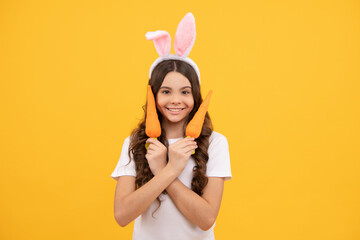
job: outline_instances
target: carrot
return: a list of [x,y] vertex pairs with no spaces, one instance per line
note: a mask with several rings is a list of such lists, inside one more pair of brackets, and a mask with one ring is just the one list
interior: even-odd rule
[[193,118],[189,123],[186,128],[186,136],[189,137],[197,138],[200,136],[205,117],[209,105],[211,94],[212,96],[212,90],[210,90],[208,94],[204,100],[201,104],[198,110],[195,114]]
[[[148,137],[155,138],[159,137],[161,134],[161,126],[158,117],[156,108],[155,99],[150,85],[148,85],[147,100],[146,122],[145,129],[146,134]],[[147,148],[149,144],[146,144],[145,146],[147,150]]]

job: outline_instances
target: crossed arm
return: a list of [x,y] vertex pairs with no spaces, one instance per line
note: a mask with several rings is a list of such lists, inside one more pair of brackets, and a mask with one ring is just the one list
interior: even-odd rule
[[[190,140],[184,140],[185,151],[189,157],[173,156],[172,158],[177,160],[176,162],[169,159],[169,163],[161,165],[158,160],[152,164],[150,155],[147,157],[150,165],[155,176],[148,182],[140,188],[135,190],[135,177],[131,176],[122,176],[118,178],[115,195],[114,208],[115,219],[120,226],[125,226],[131,222],[149,207],[156,198],[160,195],[162,191],[166,189],[170,197],[180,212],[190,221],[198,226],[203,230],[208,230],[213,226],[219,211],[222,197],[224,182],[223,178],[213,177],[209,177],[208,183],[204,189],[202,196],[200,196],[187,187],[177,178],[180,174],[187,160],[182,162],[182,159],[188,159],[195,148],[191,144]],[[154,159],[160,159],[159,156],[154,156]],[[180,141],[178,146],[182,146]],[[157,148],[154,152],[158,153]],[[175,165],[179,163],[183,165]]]

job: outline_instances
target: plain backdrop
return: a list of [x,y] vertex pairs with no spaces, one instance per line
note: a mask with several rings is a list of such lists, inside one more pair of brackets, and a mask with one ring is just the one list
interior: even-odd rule
[[177,25],[187,12],[192,12],[196,18],[197,38],[189,56],[197,63],[201,72],[203,97],[211,88],[213,92],[209,112],[216,130],[228,138],[233,179],[225,183],[224,196],[215,229],[216,240],[320,240],[360,240],[360,150],[360,67],[360,2],[356,0],[314,0],[290,1],[282,0],[198,1],[88,1],[82,0],[31,1],[1,0],[0,5],[0,195],[0,238],[4,240],[53,239],[131,239],[133,223],[123,229],[116,224],[113,214],[114,195],[116,182],[110,176],[117,163],[124,140],[142,118],[150,65],[158,56],[152,41],[146,41],[145,32],[163,30],[169,31],[173,41]]

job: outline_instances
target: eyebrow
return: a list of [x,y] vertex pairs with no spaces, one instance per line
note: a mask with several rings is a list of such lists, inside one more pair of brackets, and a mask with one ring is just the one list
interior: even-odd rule
[[[172,88],[167,86],[163,86],[159,88],[161,89],[165,88],[166,89],[170,89],[171,91]],[[193,89],[190,87],[192,86],[185,86],[179,89],[181,90],[187,88]]]

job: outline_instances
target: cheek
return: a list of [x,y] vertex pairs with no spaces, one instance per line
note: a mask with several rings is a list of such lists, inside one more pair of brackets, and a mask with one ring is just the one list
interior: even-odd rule
[[159,95],[158,93],[155,100],[155,102],[157,107],[159,107],[161,103],[162,99]]
[[166,101],[165,102],[163,98],[158,98],[156,102],[156,103],[157,108],[160,108],[164,106]]
[[193,99],[189,99],[187,102],[187,106],[191,109],[193,109],[194,105],[194,100]]

